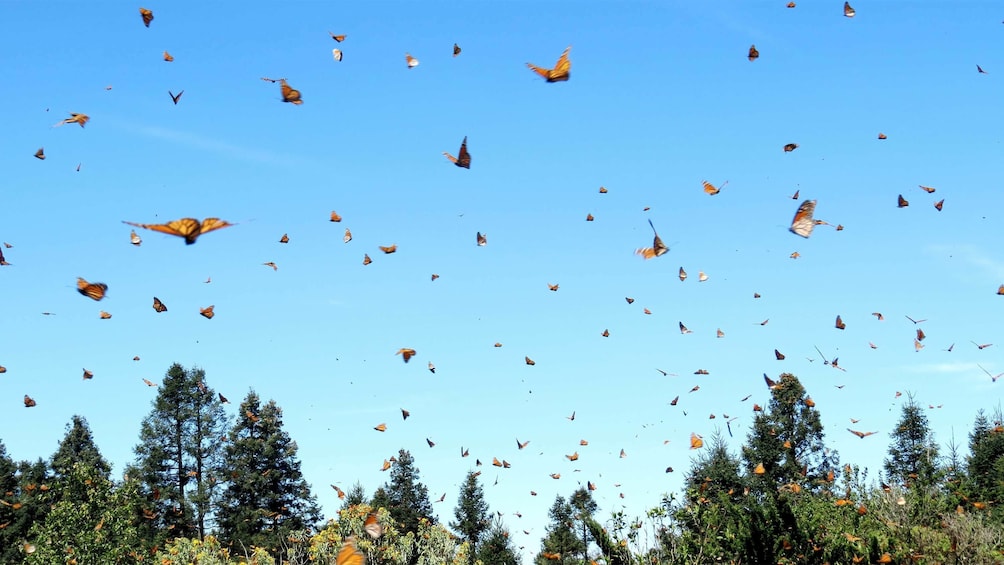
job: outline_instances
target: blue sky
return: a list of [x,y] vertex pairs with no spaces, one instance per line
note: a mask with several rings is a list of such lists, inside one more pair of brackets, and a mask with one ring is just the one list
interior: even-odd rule
[[[148,4],[156,19],[145,29],[136,8],[113,3],[7,3],[0,49],[8,55],[0,239],[11,243],[0,278],[6,301],[0,384],[0,437],[17,460],[50,456],[73,413],[87,416],[101,451],[122,471],[155,394],[141,379],[159,380],[172,362],[205,368],[209,384],[237,403],[251,388],[280,404],[310,482],[329,516],[339,507],[330,483],[346,488],[359,479],[369,492],[387,480],[379,464],[402,447],[411,450],[432,498],[441,521],[451,520],[460,484],[475,460],[507,459],[512,469],[481,468],[490,507],[502,511],[518,545],[536,553],[552,499],[592,480],[601,511],[640,515],[666,492],[677,492],[690,461],[689,434],[724,431],[723,412],[735,417],[733,447],[744,440],[754,402],[767,402],[762,374],[795,373],[818,404],[830,444],[845,461],[879,470],[901,402],[894,393],[912,391],[927,411],[938,440],[964,443],[977,409],[999,405],[1000,390],[977,365],[1002,373],[999,286],[1004,280],[999,237],[1004,30],[999,4],[976,2],[855,2],[856,18],[842,17],[842,2],[694,2],[249,3],[241,9],[196,2]],[[124,220],[147,223],[213,216],[238,224],[185,245],[180,239],[144,230],[141,247],[132,247]],[[802,199],[817,199],[816,216],[846,229],[818,226],[808,241],[787,231]],[[549,66],[571,44],[571,80],[549,85],[524,65]],[[97,304],[75,292],[76,276],[109,284],[108,298]],[[650,218],[672,251],[645,262],[633,250],[652,244]],[[279,88],[260,77],[285,78],[302,93],[303,105],[282,104]],[[473,161],[470,171],[452,166],[440,152],[455,153],[466,135]],[[51,127],[71,111],[90,115],[87,127]],[[846,432],[851,417],[878,434],[862,441]],[[713,198],[702,191],[701,180],[729,184]],[[419,352],[408,365],[393,353],[404,346]],[[927,334],[923,351],[913,350],[917,326]],[[816,346],[847,371],[822,365]],[[155,295],[170,309],[159,315],[150,306]],[[21,407],[26,392],[39,402],[31,411]],[[399,252],[385,256],[377,246],[395,243]],[[751,43],[761,52],[755,63],[745,57]],[[475,246],[475,232],[487,233],[487,247]],[[215,319],[197,315],[213,303]],[[421,62],[409,71],[405,51]],[[186,91],[174,106],[167,93]],[[348,35],[337,45],[327,32]]]

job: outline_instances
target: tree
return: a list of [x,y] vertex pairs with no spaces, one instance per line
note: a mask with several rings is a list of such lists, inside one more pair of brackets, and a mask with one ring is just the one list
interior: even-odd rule
[[230,471],[229,482],[221,497],[217,513],[217,521],[222,537],[229,546],[248,552],[252,546],[265,547],[276,555],[291,531],[313,528],[321,519],[320,510],[300,469],[300,462],[296,457],[297,445],[282,428],[282,411],[272,399],[262,406],[259,396],[252,389],[240,406],[238,418],[230,432],[223,463]]
[[0,439],[0,525],[4,525],[0,530],[0,562],[7,563],[13,563],[21,558],[20,540],[24,537],[22,532],[9,527],[18,519],[18,511],[14,509],[14,504],[19,504],[18,495],[19,488],[16,465],[6,452],[6,447]]
[[205,373],[200,369],[185,370],[180,364],[173,364],[168,370],[160,387],[151,412],[141,423],[140,442],[134,449],[137,456],[136,467],[130,472],[141,478],[146,487],[151,505],[155,506],[158,517],[151,526],[175,536],[204,538],[209,517],[218,494],[217,488],[222,478],[223,438],[226,432],[227,421],[221,403],[215,391],[205,385]]
[[574,557],[585,553],[586,548],[575,532],[574,508],[558,494],[549,512],[551,522],[547,528],[547,534],[542,540],[541,550],[536,559],[536,564],[569,565],[580,562]]
[[[428,496],[428,488],[420,482],[419,472],[409,451],[402,449],[398,453],[397,461],[391,469],[389,482],[384,485],[382,491],[386,499],[379,502],[386,502],[380,505],[386,507],[392,517],[398,522],[403,533],[413,532],[417,533],[420,521],[424,518],[433,524],[437,522],[432,514],[432,506]],[[379,489],[374,497],[374,507],[378,503]]]
[[356,481],[347,493],[342,505],[341,509],[344,509],[359,505],[367,502],[365,490],[361,482]]
[[521,560],[507,530],[500,517],[496,516],[489,527],[482,533],[483,541],[475,553],[472,547],[472,552],[475,559],[485,565],[510,565],[519,564]]
[[100,476],[107,478],[110,476],[111,466],[100,453],[93,439],[92,433],[84,416],[74,415],[66,428],[66,432],[51,460],[51,467],[55,474],[57,479],[67,476],[73,468],[74,464],[79,463],[94,468]]
[[470,555],[472,562],[477,552],[482,535],[492,526],[488,516],[488,506],[484,498],[483,490],[478,480],[479,473],[469,470],[455,510],[456,521],[450,523],[450,527],[459,532],[462,540],[468,542],[470,549]]
[[598,507],[596,503],[593,499],[590,491],[584,487],[579,487],[569,498],[569,503],[576,512],[574,516],[581,532],[582,549],[582,553],[581,557],[584,562],[588,560],[586,553],[591,539],[590,531],[587,522],[591,520]]
[[[966,488],[969,492],[971,501],[985,504],[989,501],[1004,501],[1004,417],[999,406],[993,414],[993,424],[981,409],[978,414],[969,438],[970,455],[966,465]],[[993,505],[991,511],[1000,519],[1004,514],[1004,505]]]
[[928,419],[911,394],[902,406],[901,417],[896,427],[890,434],[892,441],[888,449],[889,456],[884,462],[884,469],[889,481],[926,487],[932,486],[937,480],[939,448],[929,427]]

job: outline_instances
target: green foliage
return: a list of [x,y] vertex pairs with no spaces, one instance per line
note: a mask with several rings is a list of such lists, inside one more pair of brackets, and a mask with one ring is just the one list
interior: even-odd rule
[[21,552],[20,544],[24,533],[18,527],[10,528],[17,520],[20,508],[15,509],[14,505],[19,503],[19,484],[17,474],[17,467],[13,460],[7,454],[5,445],[0,439],[0,527],[0,563],[11,563],[20,558]]
[[938,461],[939,449],[930,430],[927,417],[912,395],[908,395],[908,401],[903,404],[901,417],[896,427],[891,433],[892,442],[888,449],[889,456],[884,462],[884,469],[889,480],[924,488],[932,486],[936,482],[939,471]]
[[149,503],[158,517],[149,524],[152,531],[185,537],[204,537],[224,473],[222,468],[223,442],[227,424],[221,403],[215,391],[205,385],[205,374],[201,369],[186,370],[178,363],[169,368],[153,402],[153,409],[141,424],[140,443],[134,448],[138,460],[130,473],[141,478],[145,486]]
[[401,449],[397,457],[397,461],[390,470],[390,479],[374,496],[374,506],[381,506],[387,508],[391,516],[399,523],[402,531],[417,533],[422,519],[435,524],[435,519],[432,514],[432,506],[428,496],[428,488],[420,482],[419,472],[409,451]]
[[483,534],[492,526],[488,516],[488,506],[484,498],[483,490],[478,480],[479,473],[469,471],[467,475],[459,497],[455,512],[456,521],[450,523],[450,527],[459,532],[461,539],[469,544],[471,559],[476,554]]
[[580,562],[576,556],[585,555],[586,548],[581,539],[575,532],[575,510],[571,504],[558,495],[549,511],[550,523],[547,528],[547,535],[543,538],[541,550],[536,559],[538,565],[556,564],[569,565]]
[[521,560],[506,528],[500,518],[496,516],[489,527],[482,535],[482,541],[474,557],[483,565],[507,565],[520,564]]
[[367,501],[365,490],[361,482],[357,481],[352,486],[347,492],[344,501],[343,499],[342,509],[344,509],[363,504]]
[[978,415],[970,436],[970,454],[966,467],[966,479],[962,489],[969,495],[964,497],[964,503],[971,509],[974,502],[989,505],[996,520],[1004,522],[1004,418],[999,407],[994,411],[992,423],[981,410]]
[[307,483],[301,473],[296,444],[283,429],[281,409],[272,400],[262,406],[257,394],[252,390],[241,404],[238,419],[230,432],[224,463],[230,471],[229,482],[221,497],[217,513],[220,535],[232,552],[250,552],[252,547],[263,547],[277,553],[291,532],[313,528],[320,520],[320,511]]
[[69,475],[75,464],[80,463],[97,470],[98,474],[106,478],[110,476],[111,466],[100,453],[95,443],[90,429],[85,418],[75,414],[66,428],[66,433],[51,460],[51,468],[58,479]]

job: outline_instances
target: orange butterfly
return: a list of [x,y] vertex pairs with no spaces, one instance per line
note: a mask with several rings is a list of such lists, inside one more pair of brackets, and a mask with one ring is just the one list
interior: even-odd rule
[[105,311],[100,311],[99,315],[100,319],[109,319],[113,316],[111,314]]
[[90,371],[85,368],[83,370],[83,374],[82,379],[87,380],[93,379],[94,374]]
[[888,138],[887,137],[886,134],[880,132],[878,135],[878,139],[880,140],[884,140]]
[[576,461],[579,459],[579,455],[577,451],[570,455],[565,455],[568,460],[571,461]]
[[368,254],[364,254],[363,266],[364,265],[368,265],[372,263],[372,261]]
[[83,128],[89,119],[90,119],[88,115],[79,113],[71,113],[71,117],[63,120],[55,125],[54,128],[65,124],[76,123],[80,125]]
[[[628,304],[632,304],[635,300],[634,299],[629,297],[625,297],[625,299]],[[1002,285],[1002,288],[1004,288],[1004,285]]]
[[553,285],[549,283],[547,283],[547,285],[550,291],[554,291],[556,292],[559,288],[559,284],[555,284]]
[[156,312],[161,313],[167,311],[167,308],[159,298],[155,297],[153,299],[153,308]]
[[608,189],[604,188],[606,187],[601,186],[599,189],[599,193],[604,194],[608,193]]
[[813,215],[816,203],[816,200],[805,200],[799,207],[791,223],[789,230],[797,235],[806,238],[810,236],[815,225],[813,219]]
[[204,308],[200,308],[200,314],[204,317],[211,320],[214,316],[214,305],[210,305],[209,307]]
[[609,337],[610,334],[607,328],[602,332],[601,336],[604,337]]
[[24,405],[26,408],[35,407],[37,404],[35,400],[28,395],[24,395]]
[[34,155],[37,159],[44,160],[46,157],[44,153],[44,148],[39,148]]
[[845,1],[843,9],[843,13],[845,17],[852,18],[854,17],[856,13],[854,9],[850,6],[848,2]]
[[184,92],[184,90],[180,91],[178,95],[174,95],[169,89],[169,94],[175,106],[177,104]]
[[835,327],[838,329],[843,330],[846,328],[846,324],[841,319],[840,315],[837,315],[835,323]]
[[94,300],[99,301],[103,299],[108,288],[107,284],[101,283],[90,283],[82,278],[78,277],[77,281],[78,291],[81,294]]
[[461,50],[460,46],[456,43],[454,43],[453,46],[453,57],[454,57],[458,56],[461,52]]
[[678,276],[681,282],[685,281],[687,278],[687,273],[682,266],[679,269]]
[[756,48],[755,45],[751,45],[748,52],[748,58],[750,62],[754,61],[755,60],[759,57],[759,52]]
[[787,143],[789,144],[785,144],[783,148],[784,152],[791,152],[798,148],[798,144],[792,143]]
[[401,410],[400,408],[402,415],[402,419],[405,420],[410,416],[410,411],[407,410],[402,408]]
[[703,447],[704,444],[703,439],[701,436],[695,433],[692,433],[690,439],[690,449],[697,449]]
[[333,40],[340,43],[346,39],[346,35],[336,35],[329,31],[329,34]]
[[408,53],[406,53],[406,62],[409,69],[413,68],[419,65],[419,61]]
[[779,360],[783,360],[785,359],[785,355],[780,352],[779,350],[775,349],[774,351],[776,359]]
[[594,217],[591,213],[587,213],[586,221],[590,221],[588,222],[594,221]]
[[378,246],[380,250],[387,254],[395,253],[397,249],[397,248],[396,244],[392,244],[391,246]]
[[900,194],[898,197],[897,206],[900,208],[909,206],[909,202]]
[[139,9],[144,25],[149,28],[150,24],[154,18],[153,12],[151,10],[141,7]]
[[649,218],[649,223],[653,230],[654,234],[653,247],[649,248],[641,248],[636,250],[636,254],[642,256],[645,260],[660,256],[668,252],[669,248],[662,241],[654,227],[654,225]]
[[354,536],[350,536],[346,540],[336,558],[336,565],[365,565],[365,556],[356,548]]
[[174,58],[169,52],[165,50],[163,53],[163,60],[166,62],[173,62]]
[[404,363],[407,363],[411,358],[417,354],[416,350],[408,348],[400,348],[395,354],[399,354],[403,356]]
[[376,539],[380,537],[383,532],[383,528],[379,525],[376,512],[371,512],[364,522],[364,529],[371,538]]
[[530,63],[526,63],[528,67],[544,78],[550,83],[569,80],[570,74],[570,70],[571,64],[568,56],[571,46],[568,46],[559,58],[554,68],[550,69],[538,67]]
[[935,203],[934,202],[934,207],[940,212],[943,208],[944,199],[942,199]]
[[706,181],[702,181],[704,190],[707,194],[712,195],[717,195],[724,186],[727,185],[728,181],[725,181],[721,186],[717,187]]
[[385,432],[387,428],[386,423],[382,423],[374,427],[374,431],[375,430],[379,432]]
[[458,167],[470,169],[471,160],[471,156],[468,152],[467,147],[467,137],[465,136],[460,147],[458,157],[453,157],[449,152],[443,152],[443,155],[454,164]]
[[478,246],[486,246],[487,242],[487,234],[483,234],[479,232],[477,232],[477,237],[476,241]]
[[430,448],[431,448],[435,446],[435,442],[428,438],[426,438],[427,443]]
[[194,244],[199,236],[206,233],[235,225],[218,218],[207,218],[201,221],[191,218],[184,218],[164,224],[145,224],[123,221],[126,224],[184,238],[186,245]]
[[528,440],[524,442],[520,442],[517,437],[516,441],[519,450],[525,449],[524,448],[529,444],[529,440]]
[[858,431],[848,428],[848,431],[862,439],[868,436],[878,433],[879,432],[864,432]]
[[145,378],[142,379],[145,384],[150,387],[154,387],[158,386],[153,382]]
[[531,366],[535,365],[535,361],[534,361],[530,358],[527,356],[525,356],[525,362],[526,364]]

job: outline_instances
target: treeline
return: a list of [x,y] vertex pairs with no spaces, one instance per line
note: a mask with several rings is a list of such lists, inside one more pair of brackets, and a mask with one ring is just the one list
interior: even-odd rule
[[[393,462],[388,482],[368,497],[360,483],[338,495],[344,503],[336,518],[323,525],[320,510],[300,470],[296,444],[283,429],[281,408],[250,391],[231,421],[221,407],[225,399],[207,385],[203,371],[174,365],[168,370],[149,415],[142,421],[135,459],[118,481],[95,444],[85,418],[75,416],[50,460],[13,462],[0,441],[0,563],[89,564],[112,563],[200,564],[205,565],[334,563],[345,539],[352,536],[371,564],[512,564],[521,561],[499,513],[490,513],[477,472],[467,473],[449,526],[438,523],[411,453],[402,449]],[[751,432],[738,454],[730,451],[722,437],[709,437],[687,474],[684,492],[665,496],[642,518],[615,513],[601,524],[589,487],[556,499],[549,512],[550,523],[535,560],[537,565],[677,563],[793,564],[884,563],[1004,563],[1004,426],[999,406],[991,417],[978,413],[964,457],[953,443],[943,452],[933,436],[923,409],[911,397],[905,402],[879,477],[870,481],[867,471],[843,462],[825,444],[819,412],[796,377],[786,373],[771,385],[771,399],[766,407],[757,406]],[[384,534],[375,540],[363,533],[363,521],[374,511]]]

